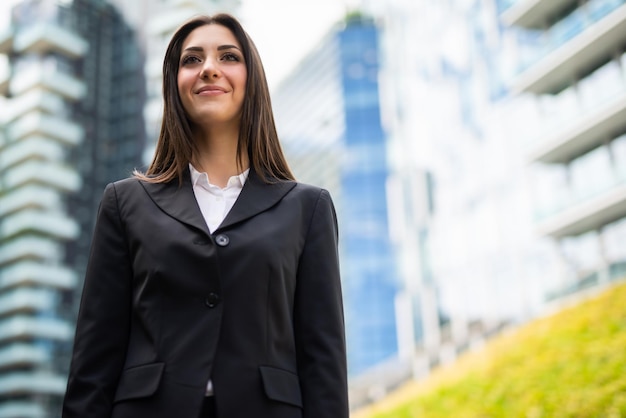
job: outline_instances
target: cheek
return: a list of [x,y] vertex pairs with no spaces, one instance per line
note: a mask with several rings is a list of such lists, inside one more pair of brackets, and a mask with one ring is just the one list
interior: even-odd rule
[[179,93],[183,93],[190,89],[193,85],[194,79],[193,75],[186,71],[179,71],[177,78],[177,84],[179,92]]
[[245,73],[239,75],[238,80],[238,84],[239,96],[240,96],[242,100],[246,93],[247,82],[247,78]]

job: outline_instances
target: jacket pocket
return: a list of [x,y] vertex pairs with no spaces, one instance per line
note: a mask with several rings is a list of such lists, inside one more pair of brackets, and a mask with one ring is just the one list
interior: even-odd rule
[[266,395],[270,399],[290,404],[295,406],[302,407],[302,398],[299,381],[297,374],[284,370],[273,367],[265,366],[259,366]]
[[147,397],[153,395],[159,386],[165,365],[164,363],[153,363],[130,368],[123,371],[115,395],[114,402],[118,402],[124,400]]

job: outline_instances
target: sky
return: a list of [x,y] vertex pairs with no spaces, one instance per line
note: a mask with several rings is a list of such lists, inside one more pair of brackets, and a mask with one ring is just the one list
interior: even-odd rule
[[246,29],[258,48],[266,71],[270,88],[274,89],[289,72],[320,40],[330,29],[333,25],[342,19],[345,14],[355,2],[347,0],[243,0],[243,6],[240,16]]
[[[242,9],[238,16],[257,46],[263,62],[271,89],[275,88],[280,82],[317,43],[330,29],[334,24],[341,20],[347,11],[351,9],[358,0],[242,0]],[[0,29],[8,23],[10,6],[20,0],[0,0]]]

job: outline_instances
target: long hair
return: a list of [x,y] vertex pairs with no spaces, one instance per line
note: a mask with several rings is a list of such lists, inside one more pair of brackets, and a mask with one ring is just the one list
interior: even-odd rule
[[183,174],[192,158],[198,149],[192,134],[192,127],[181,101],[177,83],[179,64],[183,43],[191,32],[201,26],[215,24],[222,25],[231,31],[241,45],[247,72],[247,80],[244,100],[242,104],[240,126],[237,147],[237,164],[242,168],[242,156],[247,155],[251,166],[260,178],[266,182],[295,179],[285,159],[276,130],[265,72],[256,47],[239,22],[233,16],[226,14],[218,14],[213,16],[197,16],[183,24],[174,34],[166,50],[163,66],[163,95],[164,103],[162,124],[153,159],[145,174],[136,171],[135,176],[150,182],[161,183],[177,179],[182,182]]

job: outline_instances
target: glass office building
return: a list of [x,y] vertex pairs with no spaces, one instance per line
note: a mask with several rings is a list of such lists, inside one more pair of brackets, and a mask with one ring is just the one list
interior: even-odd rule
[[386,183],[388,177],[386,139],[381,123],[378,77],[379,69],[378,29],[371,20],[355,15],[329,33],[322,41],[279,86],[273,97],[279,133],[290,164],[299,180],[325,187],[330,190],[338,210],[340,234],[340,250],[347,332],[349,373],[354,376],[396,355],[398,351],[395,306],[398,283],[388,224]]
[[0,51],[3,67],[0,71],[1,117],[0,164],[0,417],[58,417],[65,384],[76,313],[95,215],[102,191],[108,182],[128,176],[139,163],[144,140],[143,103],[145,92],[141,52],[133,32],[114,8],[102,0],[75,0],[70,2],[24,0],[16,3],[11,12],[11,25],[0,30]]
[[341,169],[342,205],[342,251],[344,266],[344,284],[348,321],[347,335],[350,346],[350,361],[353,373],[358,373],[397,354],[398,349],[395,310],[395,299],[399,285],[396,273],[396,266],[389,233],[386,186],[389,172],[387,161],[386,136],[382,128],[378,82],[379,66],[378,29],[371,20],[357,18],[352,19],[348,18],[346,27],[338,35],[345,124],[343,158]]

